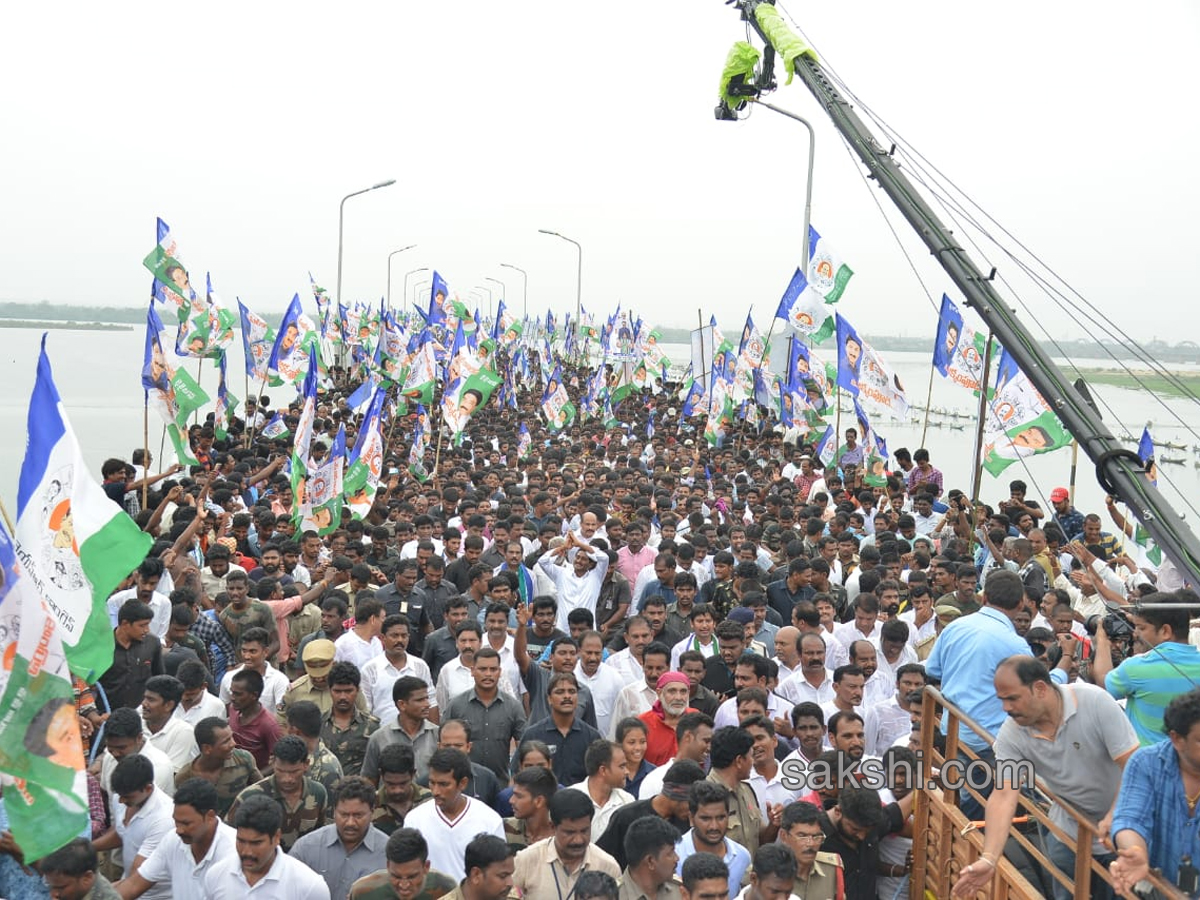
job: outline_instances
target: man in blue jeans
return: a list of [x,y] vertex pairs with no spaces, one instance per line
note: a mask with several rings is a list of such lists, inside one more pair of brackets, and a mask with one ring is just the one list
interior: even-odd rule
[[[994,678],[995,691],[1009,717],[1000,728],[994,746],[999,776],[986,805],[984,850],[979,860],[963,869],[954,890],[955,896],[973,896],[992,879],[999,855],[1003,852],[1022,786],[1029,785],[1035,773],[1055,796],[1068,803],[1107,835],[1125,762],[1139,746],[1136,733],[1120,707],[1106,691],[1089,684],[1056,685],[1044,663],[1030,656],[1014,656],[1000,663]],[[1048,832],[1042,832],[1047,857],[1069,877],[1074,873],[1075,843],[1065,844]],[[1048,818],[1072,839],[1077,833],[1076,820],[1054,804]],[[1115,857],[1103,845],[1093,846],[1095,861],[1105,866]],[[1097,879],[1092,888],[1091,897],[1112,897],[1109,887]],[[1055,880],[1053,889],[1056,900],[1070,900],[1073,894]]]

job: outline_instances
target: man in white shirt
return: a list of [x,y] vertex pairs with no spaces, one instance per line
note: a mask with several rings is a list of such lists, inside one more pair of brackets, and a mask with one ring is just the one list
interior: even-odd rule
[[383,654],[384,649],[379,637],[384,619],[384,606],[376,599],[364,599],[355,605],[355,625],[335,640],[335,661],[349,661],[361,670],[372,659]]
[[147,682],[141,710],[147,741],[169,757],[177,772],[198,755],[199,751],[195,740],[193,727],[174,715],[183,697],[183,684],[177,679],[168,675],[152,676]]
[[127,756],[138,754],[149,760],[153,768],[155,785],[169,797],[174,795],[175,788],[174,779],[175,767],[167,755],[147,742],[144,733],[144,724],[140,716],[135,710],[123,707],[112,711],[105,725],[105,749],[101,757],[100,782],[102,788],[111,795],[112,791],[111,782],[112,775],[119,762]]
[[911,627],[897,618],[884,622],[881,627],[880,636],[880,647],[877,657],[878,668],[886,674],[891,681],[895,683],[899,668],[909,663],[915,663],[919,661],[915,650],[909,642],[909,634]]
[[[128,878],[157,847],[163,838],[174,830],[172,801],[169,796],[155,786],[155,773],[153,765],[144,755],[131,754],[122,758],[111,773],[112,828],[92,843],[96,851],[120,849],[124,877]],[[161,885],[147,891],[146,896],[154,900],[170,900],[171,892],[169,886]]]
[[205,595],[210,599],[225,591],[227,576],[233,572],[245,572],[244,567],[232,563],[230,549],[223,544],[217,542],[209,550],[205,558],[207,565],[200,571],[201,583]]
[[591,834],[593,842],[603,834],[613,814],[621,807],[635,801],[634,797],[623,789],[628,775],[625,752],[621,745],[616,743],[596,741],[586,749],[585,766],[589,778],[570,787],[583,793],[591,799],[595,810],[592,820]]
[[637,717],[649,710],[658,699],[657,682],[660,676],[669,670],[670,650],[665,644],[654,642],[645,649],[643,657],[643,679],[639,682],[627,684],[617,696],[613,709],[608,737],[614,739],[617,725],[626,717]]
[[780,695],[794,704],[805,702],[823,703],[832,699],[833,693],[832,675],[825,664],[827,654],[824,637],[815,632],[808,632],[801,637],[800,654],[800,668],[789,677],[780,682],[777,691]]
[[119,609],[127,600],[136,599],[150,606],[154,614],[150,626],[150,633],[154,635],[161,641],[165,638],[170,621],[171,605],[169,597],[157,590],[165,572],[162,560],[149,556],[138,568],[133,576],[135,586],[111,595],[106,602],[112,626],[117,627]]
[[176,672],[176,677],[180,682],[183,689],[182,699],[175,709],[173,717],[182,721],[192,728],[205,718],[215,717],[227,718],[226,708],[216,696],[208,691],[208,672],[198,660],[188,660],[181,663]]
[[866,640],[878,649],[881,625],[878,620],[879,604],[874,595],[862,595],[855,606],[853,621],[840,624],[834,627],[833,635],[848,651],[851,644],[857,640]]
[[895,683],[889,671],[878,666],[878,654],[874,646],[864,640],[855,640],[849,648],[851,666],[856,666],[861,670],[864,680],[861,704],[865,709],[888,700],[895,693]]
[[603,664],[603,638],[597,631],[587,631],[580,637],[579,657],[574,671],[581,685],[587,687],[591,693],[597,724],[597,729],[603,736],[610,733],[613,712],[617,697],[626,684],[620,673],[611,666]]
[[[569,533],[561,547],[542,556],[538,563],[539,568],[554,582],[557,590],[558,614],[557,627],[565,633],[569,633],[568,615],[573,609],[586,608],[594,615],[609,563],[607,554],[581,542],[573,533]],[[569,560],[570,566],[560,565],[562,560]]]
[[[384,653],[371,659],[361,667],[361,689],[372,714],[380,720],[381,728],[393,723],[399,714],[392,696],[392,687],[401,676],[413,676],[421,678],[428,685],[430,698],[434,698],[435,688],[428,665],[421,659],[407,653],[409,637],[409,624],[407,618],[401,614],[389,616],[384,620],[381,634]],[[431,705],[434,713],[430,720],[437,723],[436,704],[435,700]]]
[[246,630],[242,637],[241,650],[243,664],[226,672],[221,681],[219,693],[221,701],[227,705],[231,702],[230,689],[233,677],[245,668],[258,672],[263,677],[264,687],[260,702],[265,709],[275,710],[290,687],[290,682],[284,674],[267,663],[268,636],[265,629],[255,627]]
[[504,826],[499,814],[478,800],[468,797],[463,793],[472,774],[470,758],[460,750],[447,748],[436,750],[429,760],[429,787],[434,799],[411,809],[405,817],[405,827],[418,829],[425,837],[429,846],[429,862],[434,869],[460,881],[465,877],[464,855],[467,845],[480,833],[492,834],[504,840]]
[[910,734],[912,730],[911,710],[908,700],[909,695],[923,690],[926,680],[923,667],[913,662],[899,668],[896,693],[886,701],[866,708],[864,718],[865,748],[867,754],[880,756],[902,736]]
[[854,711],[861,719],[862,713],[863,689],[865,677],[861,669],[850,665],[841,667],[834,672],[834,695],[831,700],[821,704],[821,707],[827,727],[833,715],[839,712]]
[[304,864],[283,852],[279,847],[284,813],[278,802],[264,795],[251,796],[239,806],[234,821],[236,832],[236,853],[213,864],[204,877],[203,893],[207,900],[242,900],[252,895],[263,900],[330,900],[330,891],[324,880]]
[[193,778],[183,784],[174,797],[173,827],[150,853],[142,853],[146,858],[122,883],[120,890],[123,896],[135,900],[155,887],[166,887],[168,896],[178,900],[205,900],[204,879],[207,873],[218,861],[237,856],[234,829],[221,820],[218,813],[219,800],[215,786],[203,778]]
[[927,589],[912,595],[910,600],[911,606],[897,616],[898,621],[905,622],[909,627],[908,643],[910,647],[915,648],[918,643],[935,635],[936,631],[936,620],[933,599]]

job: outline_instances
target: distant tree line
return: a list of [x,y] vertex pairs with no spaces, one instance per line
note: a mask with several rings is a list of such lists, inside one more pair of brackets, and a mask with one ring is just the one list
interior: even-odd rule
[[[44,301],[37,302],[0,302],[0,318],[51,321],[145,324],[146,308],[69,305]],[[1086,339],[1059,340],[1057,347],[1045,341],[1041,342],[1043,349],[1053,356],[1059,356],[1059,348],[1070,357],[1095,359],[1116,357],[1127,360],[1131,355],[1129,351],[1110,342],[1104,343]],[[1190,340],[1172,344],[1157,340],[1141,344],[1158,362],[1200,362],[1200,346]],[[877,349],[889,351],[931,352],[933,336],[912,337],[864,335]],[[659,329],[662,343],[690,344],[691,329],[664,327]],[[783,352],[786,337],[776,333],[772,341],[774,356]],[[263,315],[272,326],[277,326],[283,313]],[[164,316],[164,322],[170,327],[169,316]]]

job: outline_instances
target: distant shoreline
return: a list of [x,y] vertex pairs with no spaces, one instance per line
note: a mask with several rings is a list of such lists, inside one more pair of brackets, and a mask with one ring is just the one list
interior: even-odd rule
[[1156,393],[1179,397],[1189,397],[1200,394],[1200,373],[1173,373],[1173,379],[1166,378],[1161,373],[1134,369],[1128,371],[1116,369],[1087,370],[1086,378],[1088,381],[1138,390],[1147,390]]
[[23,328],[57,330],[101,331],[133,331],[134,325],[92,322],[58,321],[36,320],[0,319],[0,328]]

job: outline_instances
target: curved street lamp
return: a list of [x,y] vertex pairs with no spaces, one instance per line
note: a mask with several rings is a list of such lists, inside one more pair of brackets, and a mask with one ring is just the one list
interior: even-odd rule
[[[502,280],[493,277],[485,276],[484,280],[500,285],[501,302],[505,302],[506,286]],[[489,313],[494,317],[495,313],[495,307],[493,306]]]
[[523,317],[527,318],[527,296],[528,278],[526,270],[511,264],[505,263],[499,263],[501,267],[512,269],[520,273],[523,277]]
[[391,310],[391,285],[392,263],[392,258],[397,255],[411,249],[415,248],[417,245],[414,244],[403,247],[388,254],[387,261],[387,293],[386,297],[387,303],[387,307]]
[[403,295],[406,303],[408,299],[408,280],[411,275],[418,272],[429,271],[429,267],[421,267],[409,271],[405,273],[403,287]]
[[577,268],[577,293],[576,328],[578,328],[581,317],[581,284],[582,262],[582,248],[580,243],[555,231],[543,229],[538,229],[539,233],[558,237],[572,244],[576,247],[578,255]]
[[391,179],[351,193],[342,198],[339,208],[339,224],[338,257],[336,293],[338,302],[342,302],[343,298],[341,292],[342,287],[343,257],[344,213],[344,206],[346,201],[353,197],[396,184],[395,179]]

